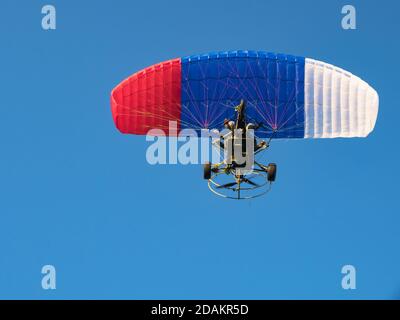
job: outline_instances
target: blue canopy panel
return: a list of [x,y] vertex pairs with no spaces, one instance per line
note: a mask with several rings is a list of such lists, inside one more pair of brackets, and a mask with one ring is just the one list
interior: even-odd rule
[[257,132],[258,137],[270,137],[273,133],[275,138],[304,138],[304,80],[305,58],[288,55],[268,53],[261,51],[228,51],[189,56],[181,59],[181,129],[190,128],[199,130],[205,128],[222,130],[224,119],[234,119],[235,114],[234,107],[240,103],[241,99],[245,100],[247,121],[263,125]]

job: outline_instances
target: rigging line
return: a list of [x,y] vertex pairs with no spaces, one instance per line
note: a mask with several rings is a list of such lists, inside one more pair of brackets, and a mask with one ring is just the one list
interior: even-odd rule
[[[265,80],[266,85],[265,87],[267,96],[267,100],[268,104],[272,107],[270,110],[266,105],[265,107],[265,111],[267,112],[267,116],[272,120],[269,122],[273,123],[272,119],[273,115],[272,111],[276,111],[276,107],[271,103],[268,102],[271,101],[270,95],[270,91],[275,91],[275,98],[276,96],[276,78],[273,84],[272,81],[271,83],[269,76],[267,73],[269,61],[271,59],[265,59],[266,65],[265,72],[262,67],[261,69],[261,65],[260,61],[262,60],[258,60],[257,64],[260,71],[263,75]],[[270,111],[271,109],[271,114],[268,114],[269,109]],[[257,85],[257,87],[259,91],[258,81],[256,87]]]
[[229,76],[229,75],[223,78],[221,74],[225,71],[224,70],[223,65],[219,63],[217,68],[218,70],[218,74],[220,78],[220,80],[218,80],[222,83],[223,87],[223,90],[219,96],[218,103],[218,105],[221,101],[224,96],[225,98],[226,93],[229,88],[231,88],[233,87],[229,84],[232,79]]
[[[251,80],[250,83],[253,87],[253,88],[256,92],[259,99],[260,101],[261,99],[261,103],[265,110],[268,110],[268,108],[266,104],[263,104],[264,97],[263,96],[260,91],[259,85],[257,80],[254,80],[254,86]],[[251,78],[255,79],[256,78],[252,67],[251,66],[247,60],[247,62],[248,66],[253,77]],[[269,81],[267,76],[264,74],[265,76],[263,80],[265,81],[267,86]],[[258,59],[257,62],[258,67],[261,71],[262,73],[262,69],[260,68],[260,64]],[[269,91],[267,87],[266,86],[267,92],[267,99],[268,97],[268,93]],[[260,114],[261,112],[261,111],[257,109]],[[267,113],[267,117],[270,118],[268,114]],[[267,121],[265,118],[263,119]],[[272,123],[272,118],[271,121]]]
[[218,115],[213,118],[215,119],[211,122],[210,123],[210,127],[217,123],[219,121],[222,123],[219,126],[223,127],[222,126],[224,119],[222,119],[222,117],[227,109],[233,109],[235,108],[233,106],[229,106],[222,103],[220,105],[224,106],[226,109],[220,108],[218,109],[221,109]]
[[[243,77],[240,76],[240,73],[238,69],[238,65],[236,63],[236,71],[235,69],[231,62],[232,61],[228,61],[228,64],[231,70],[229,71],[237,76],[234,78],[237,80],[239,80],[240,84],[247,92],[251,99],[255,100],[255,98],[251,92],[249,90],[247,84],[249,82],[251,84],[254,77],[250,78],[246,78],[247,82],[244,82]],[[239,90],[239,86],[237,86],[237,90],[240,92],[244,90]],[[261,99],[263,97],[259,96],[257,96]]]
[[[256,105],[254,105],[256,109],[259,114],[264,120],[264,121],[268,122],[268,121],[264,116],[262,112],[260,111]],[[253,96],[246,86],[244,84],[244,88],[245,86],[247,92],[254,101],[254,97]],[[243,81],[243,80],[238,77],[239,81],[241,81],[243,85]],[[257,96],[261,99],[262,99],[262,96],[260,95]],[[264,105],[266,109],[267,109],[266,105]],[[230,62],[227,63],[231,65]],[[266,116],[269,118],[269,117],[267,114]],[[231,69],[233,69],[232,66],[231,67]],[[250,83],[251,85],[251,81],[249,81]],[[254,89],[254,86],[253,87]],[[261,103],[262,105],[262,102]]]
[[189,89],[185,88],[182,85],[182,90],[188,95],[186,96],[190,99],[187,101],[181,101],[182,105],[183,105],[187,102],[191,105],[193,106],[193,115],[196,115],[192,118],[194,119],[198,119],[196,120],[199,121],[201,120],[201,113],[200,108],[198,104],[199,103],[194,97],[194,95],[188,82],[186,85]]
[[[286,117],[287,112],[290,110],[289,105],[289,103],[291,107],[295,101],[295,90],[293,90],[288,100],[283,107],[283,112],[280,113],[280,118],[279,116],[278,123],[280,124],[282,120]],[[296,114],[297,110],[296,111],[292,114]]]
[[[288,87],[292,86],[292,89],[290,93],[288,101],[284,101],[284,105],[283,106],[280,102],[279,104],[279,108],[284,110],[280,114],[277,124],[281,127],[283,126],[290,120],[294,117],[295,115],[297,119],[299,108],[296,108],[297,102],[297,85],[298,81],[296,81],[296,79],[291,80],[287,79],[285,80],[281,79],[280,81],[284,81],[286,84],[285,89],[286,87],[286,92]],[[294,107],[296,109],[295,110],[289,118],[282,124],[282,122],[285,118],[289,110]],[[286,67],[286,72],[288,68],[288,64],[292,62],[287,62]]]
[[[270,100],[269,97],[267,99],[268,104],[272,105],[271,106],[271,111],[272,109],[275,113],[275,117],[278,111],[279,105],[279,101],[277,105],[274,105],[269,103]],[[271,91],[267,89],[267,95],[268,97],[269,95],[269,91]],[[267,85],[271,85],[268,82],[270,81],[267,81]],[[274,123],[274,121],[272,121],[271,119],[271,123]],[[276,99],[275,97],[275,101],[277,101]],[[279,123],[276,123],[276,124],[277,125]],[[278,121],[275,121],[276,122]]]
[[[253,95],[251,93],[248,89],[246,85],[244,85],[243,77],[239,77],[239,72],[233,68],[232,64],[228,59],[228,64],[230,68],[231,69],[225,69],[228,73],[227,77],[226,78],[226,85],[225,90],[229,87],[236,91],[235,94],[237,94],[241,97],[244,96],[240,93],[245,90],[240,90],[240,86],[234,86],[227,84],[234,79],[237,80],[238,78],[244,88],[246,88],[248,94],[254,99]],[[253,73],[253,77],[246,77],[245,76],[246,80],[250,80],[254,77],[254,71]],[[220,68],[221,64],[217,64],[220,71]],[[259,94],[260,99],[261,97],[261,102],[263,102],[262,99],[261,95]],[[263,114],[259,111],[258,111],[261,115],[263,118]],[[254,88],[254,85],[250,82]],[[265,118],[263,120],[267,121]],[[222,97],[222,95],[219,96]]]
[[[286,116],[287,111],[289,108],[289,104],[291,107],[296,100],[297,86],[297,82],[294,78],[294,80],[282,80],[282,79],[279,81],[284,81],[286,84],[286,89],[287,87],[288,82],[289,83],[293,85],[293,88],[290,94],[289,98],[286,102],[286,103],[283,107],[283,111],[280,116],[280,119],[278,119],[278,123],[280,123],[280,122],[284,116]],[[280,109],[280,104],[281,106],[280,102],[278,106]],[[286,68],[287,70],[287,66],[286,64]],[[297,108],[296,111],[297,113]]]
[[210,104],[210,100],[209,103],[209,104],[213,106],[211,109],[212,111],[213,109],[213,117],[209,117],[212,119],[215,118],[214,114],[218,111],[219,111],[218,116],[219,118],[225,111],[225,110],[217,107],[219,106],[213,101],[212,100]]
[[[283,82],[288,83],[293,82],[294,87],[290,95],[288,100],[283,106],[283,112],[280,114],[279,119],[277,118],[278,112],[278,108],[282,110],[280,101],[276,105],[276,110],[275,114],[276,120],[276,125],[280,124],[279,125],[279,127],[282,127],[281,123],[280,123],[282,120],[286,115],[289,109],[289,106],[292,106],[295,101],[296,85],[296,81],[294,80],[284,80],[281,76],[281,72],[279,67],[277,68],[277,72],[278,78],[277,78],[279,86],[279,91],[276,96],[279,100],[279,95],[281,83]],[[297,109],[294,113],[295,116],[297,113]],[[289,118],[292,119],[293,115]],[[287,70],[287,66],[286,64],[286,68]],[[285,125],[287,122],[286,120]]]
[[[280,84],[281,78],[279,77],[280,73],[279,68],[279,60],[274,61],[276,62],[271,62],[275,64],[276,76],[276,78],[274,78],[274,84],[272,84],[268,81],[267,80],[267,85],[271,85],[274,90],[274,105],[272,105],[273,115],[272,115],[275,119],[274,123],[274,127],[277,127],[277,121],[276,119],[278,110],[277,105],[278,107],[279,100]],[[262,69],[260,69],[263,74],[264,74],[266,78],[269,79],[266,72],[265,71],[264,73]],[[268,100],[272,100],[269,97],[269,90],[267,91],[268,99]],[[267,59],[267,66],[269,62],[270,63],[269,59]]]
[[[219,106],[222,98],[225,94],[228,88],[227,80],[225,84],[223,80],[224,79],[219,79],[218,81],[217,79],[217,84],[215,87],[215,93],[216,93],[219,91],[217,90],[218,84],[219,81],[222,84],[223,88],[222,93],[221,91],[219,95],[217,101],[213,101],[213,106],[212,110],[210,114],[210,118],[214,120],[215,123],[215,119],[219,119],[219,118],[225,111],[224,109],[220,110]],[[217,116],[216,114],[217,112]]]
[[268,128],[266,128],[267,130],[258,129],[257,131],[261,133],[270,133],[276,131],[280,133],[286,132],[289,131],[296,131],[300,132],[304,130],[301,125],[296,125],[298,124],[284,128],[279,128],[275,130],[268,130]]
[[[205,105],[206,109],[205,114],[205,124],[208,124],[208,104],[209,106],[208,97],[208,89],[207,80],[205,76],[205,73],[201,64],[200,65],[200,71],[204,80],[205,83],[204,88],[205,92],[204,93],[204,98],[206,102]],[[208,67],[209,59],[206,64],[208,70]]]
[[211,111],[217,109],[213,103],[214,103],[215,95],[217,91],[216,89],[217,87],[215,84],[214,88],[214,92],[211,99],[210,100],[208,94],[209,90],[209,86],[207,84],[208,79],[204,79],[204,83],[202,82],[200,82],[203,87],[206,88],[207,88],[207,97],[204,98],[203,103],[204,103],[206,107],[205,118],[205,124],[208,124],[210,127],[208,119],[211,118],[209,110],[211,105]]
[[[188,65],[186,79],[187,79],[185,85],[186,83],[186,86],[182,85],[181,90],[184,90],[188,95],[190,102],[193,102],[193,105],[198,113],[200,119],[201,113],[201,112],[198,105],[197,104],[195,99],[194,98],[194,94],[190,85],[189,84],[190,78],[189,80],[189,75],[191,64],[189,61]],[[185,88],[186,87],[188,88]]]
[[[237,93],[238,93],[242,96],[239,97],[243,98],[243,94],[241,94],[241,92],[245,92],[247,90],[248,93],[250,97],[254,99],[253,97],[246,87],[247,86],[243,86],[247,89],[242,91],[241,91],[237,89],[239,87],[235,87],[236,91],[235,95]],[[260,111],[258,109],[258,112],[262,118],[266,121],[268,120],[266,119],[265,119]],[[257,108],[256,105],[255,107]]]
[[201,122],[192,111],[186,104],[182,104],[181,106],[182,106],[181,110],[185,110],[186,111],[188,116],[194,120],[192,121],[195,121],[199,126],[203,128],[205,127],[203,123],[201,123]]
[[[204,122],[203,126],[205,126],[207,122],[207,117],[208,107],[206,102],[208,99],[208,87],[204,82],[208,80],[205,77],[205,73],[202,66],[204,63],[197,62],[198,69],[200,70],[201,75],[201,79],[198,80],[198,84],[202,87],[203,87],[203,99],[201,100],[204,105],[206,110],[205,115],[204,119],[203,117],[202,119]],[[202,113],[201,112],[199,108],[198,110],[198,114],[200,117]],[[191,86],[189,86],[190,88],[191,90]],[[193,98],[194,100],[194,95]]]
[[256,103],[254,103],[250,102],[249,105],[252,106],[253,106],[256,111],[267,124],[271,126],[272,121],[269,116],[268,114],[263,114],[263,113],[259,108]]
[[[119,113],[119,115],[133,117],[138,115],[141,116],[148,116],[152,117],[156,119],[168,121],[172,120],[173,121],[175,120],[180,123],[189,126],[187,127],[193,126],[193,123],[190,123],[182,120],[176,117],[175,115],[169,114],[167,112],[163,112],[167,115],[164,116],[157,114],[149,112],[150,111],[134,110],[135,111],[130,110],[130,113]],[[198,126],[197,128],[203,128],[202,126]],[[171,118],[175,118],[176,119],[171,119]],[[196,126],[193,127],[196,128]]]
[[288,117],[284,123],[281,125],[283,126],[293,118],[294,115],[295,117],[297,112],[293,113],[290,117]]
[[[278,108],[279,104],[279,100],[280,86],[282,77],[281,77],[278,59],[276,64],[277,70],[277,80],[278,78],[277,84],[278,82],[277,89],[275,99],[275,104]],[[277,127],[277,115],[278,111],[276,107],[275,112],[275,121],[274,126]]]
[[[211,123],[213,124],[215,122],[222,116],[225,111],[224,109],[220,110],[219,109],[221,108],[218,108],[219,104],[216,104],[213,100],[211,104],[212,106],[213,104],[212,111],[212,117],[209,118],[214,119]],[[216,80],[223,84],[223,91],[219,96],[218,103],[221,100],[227,90],[229,86],[228,81],[229,83],[229,79],[227,79],[227,80],[224,84],[224,82],[220,80]],[[219,111],[217,117],[215,117],[215,113],[217,113],[218,109]],[[215,93],[218,92],[215,88]],[[214,87],[217,88],[218,84]],[[210,101],[207,102],[210,104]]]
[[[209,110],[209,106],[210,108],[209,101],[209,88],[207,84],[207,78],[205,77],[205,73],[203,64],[206,64],[207,69],[208,67],[208,62],[206,63],[198,63],[198,65],[200,72],[202,76],[202,79],[198,80],[199,84],[199,85],[203,87],[203,103],[205,107],[206,108],[202,108],[202,110],[205,109],[205,113],[201,112],[198,108],[198,115],[201,120],[204,121],[203,126],[207,126],[208,128]],[[194,94],[190,91],[192,93],[190,97],[194,100]],[[190,89],[191,90],[191,86],[188,86]]]

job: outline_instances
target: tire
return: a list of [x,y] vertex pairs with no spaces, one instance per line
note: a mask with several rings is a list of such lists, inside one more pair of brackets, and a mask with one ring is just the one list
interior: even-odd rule
[[209,180],[211,177],[211,164],[210,162],[206,162],[203,166],[203,178],[207,180]]
[[270,163],[268,166],[268,171],[267,180],[270,182],[274,182],[276,178],[277,166],[275,163]]

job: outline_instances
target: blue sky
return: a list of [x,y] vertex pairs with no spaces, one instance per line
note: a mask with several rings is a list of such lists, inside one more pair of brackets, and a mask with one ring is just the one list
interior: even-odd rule
[[[400,299],[400,209],[398,191],[400,153],[398,147],[399,91],[397,87],[400,70],[397,60],[400,53],[398,38],[400,5],[392,1],[350,1],[357,8],[357,30],[346,31],[341,28],[341,11],[344,1],[212,1],[19,1],[2,0],[0,6],[0,77],[1,93],[0,142],[0,298],[69,299],[97,298],[124,299],[248,299],[333,299]],[[202,166],[151,166],[146,162],[145,153],[148,144],[142,136],[122,135],[115,129],[110,112],[109,97],[111,89],[123,79],[139,69],[166,59],[210,51],[237,49],[265,50],[315,58],[343,67],[369,82],[380,94],[380,109],[375,131],[366,139],[274,141],[267,159],[279,164],[277,183],[269,196],[246,202],[228,201],[212,196],[202,178]],[[51,3],[57,8],[57,30],[44,32],[41,27],[41,6]],[[41,267],[46,264],[55,265],[57,272],[57,290],[44,291],[41,287]],[[341,266],[353,264],[357,270],[357,290],[348,291],[341,289]]]

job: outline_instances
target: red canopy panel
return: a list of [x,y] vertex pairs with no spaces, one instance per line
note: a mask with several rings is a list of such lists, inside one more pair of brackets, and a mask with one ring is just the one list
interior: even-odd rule
[[163,129],[167,135],[176,135],[177,132],[169,132],[169,121],[176,121],[178,132],[180,128],[181,108],[181,59],[179,58],[163,62],[144,69],[134,74],[123,81],[112,91],[111,98],[111,105],[113,118],[116,126],[122,133],[138,134],[139,135],[147,134],[150,129]]

